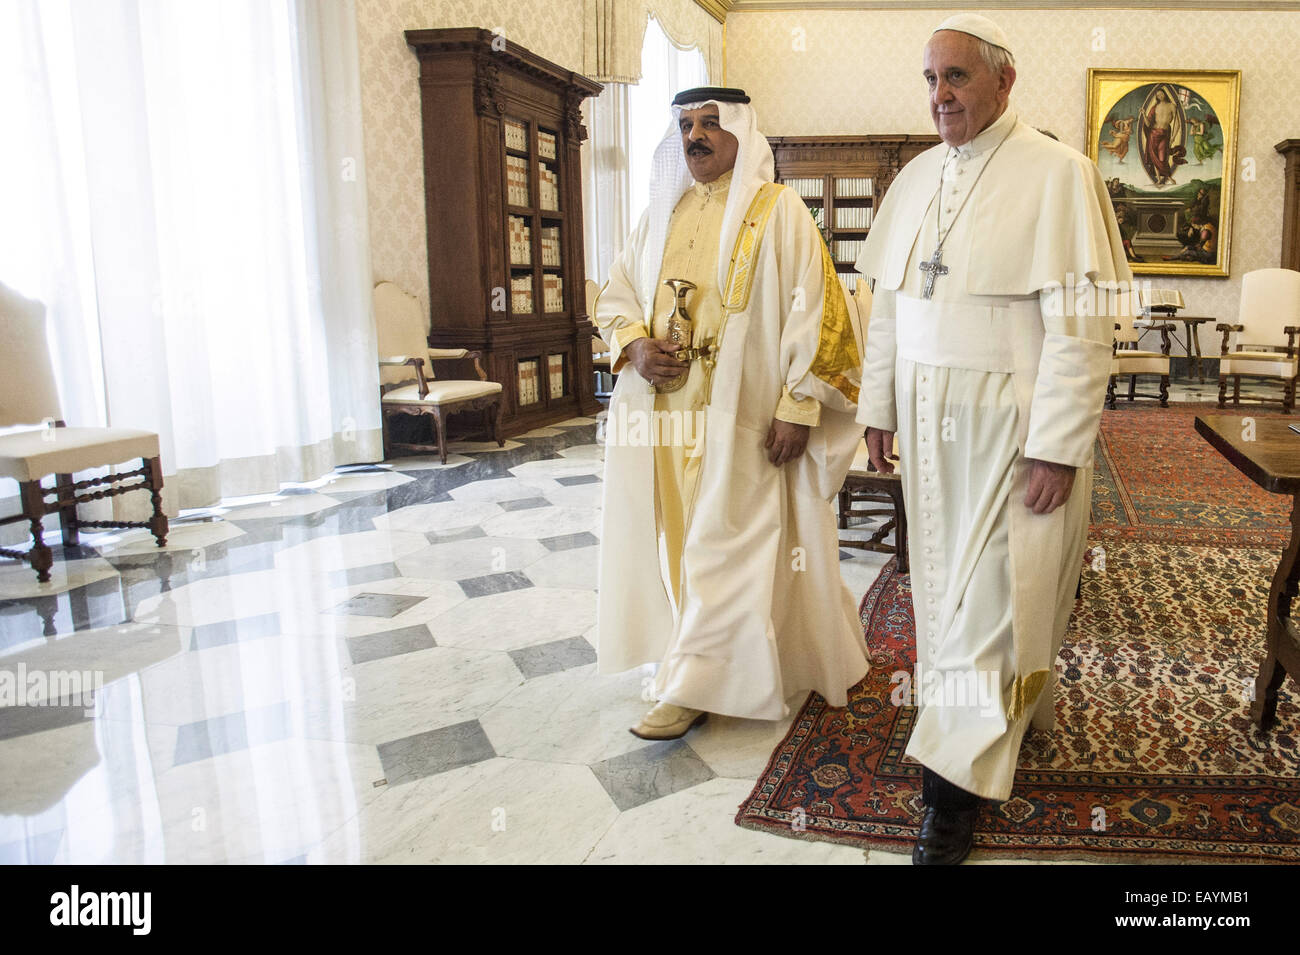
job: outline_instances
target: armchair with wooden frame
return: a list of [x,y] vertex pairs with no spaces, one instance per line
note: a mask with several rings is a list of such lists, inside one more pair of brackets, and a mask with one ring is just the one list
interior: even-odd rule
[[[1135,325],[1135,316],[1129,315],[1114,324],[1114,338],[1112,348],[1112,360],[1104,407],[1112,410],[1116,409],[1116,383],[1118,378],[1127,376],[1129,380],[1126,398],[1132,403],[1137,397],[1158,399],[1162,409],[1168,406],[1171,340],[1170,335],[1177,327],[1171,323],[1145,323],[1140,331]],[[1160,352],[1140,350],[1138,344],[1141,332],[1160,331],[1162,345]],[[1159,376],[1159,394],[1136,392],[1138,375]]]
[[[0,519],[0,525],[27,521],[33,542],[26,552],[0,546],[0,557],[26,562],[36,571],[38,583],[50,582],[54,554],[43,538],[43,517],[58,513],[64,547],[77,546],[82,528],[147,528],[160,547],[165,546],[169,528],[160,497],[163,483],[158,434],[147,431],[114,427],[67,427],[63,421],[45,330],[44,305],[25,299],[0,284],[0,351],[5,357],[7,374],[0,376],[0,427],[42,426],[0,435],[0,477],[13,478],[20,486],[21,513]],[[138,490],[150,493],[153,514],[148,521],[84,520],[78,517],[77,505],[118,496]],[[74,482],[74,473],[137,461],[140,467]],[[54,475],[56,485],[47,488],[42,481]]]
[[[1279,268],[1269,268],[1249,272],[1243,278],[1238,324],[1218,323],[1215,329],[1223,333],[1219,370],[1218,408],[1225,408],[1228,378],[1233,379],[1233,405],[1240,405],[1240,381],[1243,376],[1279,382],[1282,386],[1282,398],[1259,398],[1260,401],[1281,401],[1283,413],[1290,413],[1295,405],[1298,364],[1296,336],[1300,333],[1300,272]],[[1284,347],[1278,342],[1284,334],[1287,340]]]
[[[382,282],[375,286],[373,296],[379,355],[384,454],[387,459],[394,448],[424,452],[436,451],[444,465],[447,461],[446,416],[455,413],[477,410],[484,412],[493,438],[501,448],[505,445],[500,430],[503,388],[500,383],[489,381],[480,363],[482,353],[465,349],[429,348],[424,312],[418,300],[392,283]],[[393,440],[390,434],[390,417],[396,414],[427,415],[433,419],[437,442],[436,446]],[[472,360],[478,380],[444,380],[434,378],[433,361]]]

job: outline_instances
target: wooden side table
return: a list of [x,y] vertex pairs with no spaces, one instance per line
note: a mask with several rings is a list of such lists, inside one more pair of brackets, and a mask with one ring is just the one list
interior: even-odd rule
[[[1202,384],[1206,381],[1202,362],[1203,357],[1199,340],[1199,325],[1218,321],[1212,317],[1159,314],[1148,319],[1140,319],[1134,324],[1142,333],[1157,329],[1163,322],[1174,321],[1182,322],[1185,327],[1185,338],[1178,343],[1183,345],[1189,362],[1189,378],[1194,374]],[[1178,340],[1175,332],[1174,339]]]
[[1241,416],[1214,415],[1195,418],[1195,428],[1210,444],[1257,485],[1271,492],[1292,495],[1291,536],[1274,576],[1269,596],[1265,656],[1256,680],[1252,718],[1262,731],[1268,729],[1276,719],[1277,692],[1288,674],[1300,681],[1300,628],[1291,616],[1291,603],[1300,583],[1300,460],[1300,435],[1290,430],[1285,419],[1254,418],[1254,440],[1245,440],[1247,429]]

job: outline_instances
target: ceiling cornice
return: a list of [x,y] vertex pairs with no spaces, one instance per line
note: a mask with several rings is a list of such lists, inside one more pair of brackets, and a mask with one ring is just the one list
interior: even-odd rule
[[735,0],[694,0],[697,4],[719,22],[724,24],[727,13],[736,6]]

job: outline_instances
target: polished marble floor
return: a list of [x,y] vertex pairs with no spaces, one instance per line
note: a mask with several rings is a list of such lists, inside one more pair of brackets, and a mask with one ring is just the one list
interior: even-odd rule
[[[789,725],[715,717],[681,741],[650,744],[626,732],[647,707],[640,694],[649,670],[598,677],[594,663],[595,590],[603,459],[596,420],[574,419],[505,444],[458,444],[448,462],[406,456],[381,466],[344,468],[318,483],[183,516],[161,552],[144,531],[84,536],[82,548],[59,553],[52,582],[39,586],[29,568],[0,561],[0,676],[16,687],[25,673],[61,675],[0,704],[0,863],[420,862],[716,862],[901,863],[905,856],[788,839],[738,828],[731,820]],[[859,599],[884,564],[885,555],[845,550],[840,569]],[[1199,388],[1183,386],[1175,397],[1203,401]]]
[[[411,862],[863,862],[862,851],[741,830],[731,820],[789,724],[715,718],[682,741],[650,744],[626,731],[644,711],[641,670],[604,678],[595,674],[594,621],[603,453],[594,419],[576,419],[496,445],[459,444],[448,461],[404,457],[380,466],[342,469],[322,482],[183,516],[161,552],[144,531],[84,536],[81,548],[59,553],[52,582],[40,586],[29,568],[0,561],[0,676],[62,675],[0,706],[0,863]],[[842,561],[844,576],[857,596],[871,583],[886,557],[859,551]]]

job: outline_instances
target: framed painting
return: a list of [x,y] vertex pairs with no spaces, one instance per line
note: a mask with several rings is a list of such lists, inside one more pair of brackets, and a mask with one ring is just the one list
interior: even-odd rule
[[1088,69],[1087,150],[1107,184],[1132,271],[1136,274],[1174,274],[1227,277],[1229,273],[1230,237],[1235,174],[1240,83],[1240,71]]

